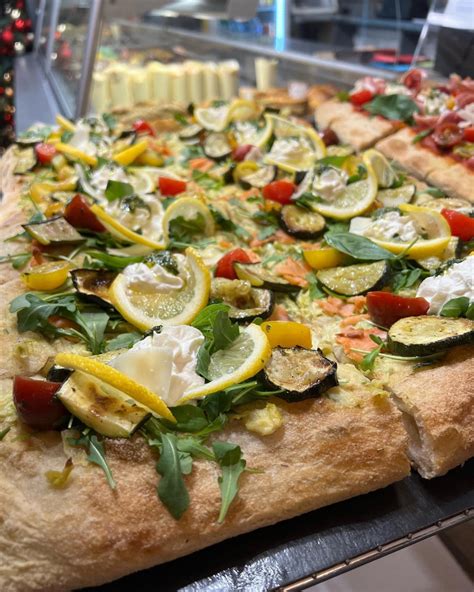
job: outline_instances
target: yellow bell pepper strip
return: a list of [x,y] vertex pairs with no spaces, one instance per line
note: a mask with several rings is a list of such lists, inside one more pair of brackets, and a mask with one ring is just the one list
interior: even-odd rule
[[122,166],[127,166],[134,162],[136,159],[148,149],[148,141],[144,140],[125,149],[113,156],[113,160],[117,163]]
[[304,250],[303,252],[303,256],[306,262],[313,268],[319,270],[338,266],[344,263],[345,259],[345,255],[332,247],[323,247],[318,249]]
[[57,114],[55,120],[56,118],[56,123],[63,129],[67,131],[74,132],[76,129],[75,125],[69,120],[61,115]]
[[305,324],[289,321],[266,321],[261,324],[261,327],[266,334],[272,349],[278,346],[288,348],[299,346],[309,349],[312,347],[312,338],[310,328]]
[[124,393],[145,407],[171,422],[176,423],[175,418],[166,404],[157,394],[153,392],[143,385],[136,382],[125,374],[110,366],[94,359],[76,354],[60,353],[55,356],[55,363],[61,366],[84,372],[102,381]]
[[39,206],[49,194],[62,191],[66,192],[75,190],[77,183],[77,177],[72,177],[60,182],[50,182],[48,181],[33,183],[30,188],[30,198]]
[[96,167],[98,163],[98,159],[94,156],[88,154],[74,147],[69,145],[62,142],[55,143],[55,146],[57,151],[82,161],[87,164],[93,167]]
[[62,261],[55,261],[32,267],[23,273],[22,278],[29,289],[33,290],[46,291],[55,290],[65,283],[68,277],[70,267],[69,263]]
[[144,166],[158,167],[162,167],[164,164],[164,160],[162,156],[153,150],[147,149],[140,155],[136,158],[135,163],[136,164]]

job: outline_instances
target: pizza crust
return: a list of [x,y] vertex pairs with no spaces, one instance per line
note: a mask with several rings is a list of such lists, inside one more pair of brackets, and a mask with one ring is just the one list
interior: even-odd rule
[[474,455],[474,380],[473,347],[456,348],[449,352],[441,365],[417,371],[401,381],[392,383],[391,390],[395,402],[403,414],[403,420],[409,436],[409,454],[417,469],[424,478],[433,478],[444,474],[451,469],[461,464]]
[[315,110],[315,119],[319,127],[323,129],[328,128],[332,129],[338,137],[341,143],[350,145],[357,150],[363,150],[373,145],[382,138],[393,132],[395,127],[393,123],[382,118],[378,117],[371,117],[355,110],[350,103],[342,102],[335,99],[322,104]]
[[383,487],[408,475],[410,468],[406,452],[406,436],[398,412],[388,398],[361,391],[359,406],[346,407],[323,398],[292,405],[275,400],[285,416],[285,425],[270,436],[260,437],[247,431],[240,422],[232,421],[218,438],[240,444],[248,467],[264,470],[258,473],[243,473],[239,493],[222,525],[217,523],[220,500],[215,463],[195,461],[192,474],[185,477],[192,498],[189,509],[178,522],[171,517],[156,496],[157,475],[154,468],[155,460],[141,439],[107,441],[107,457],[118,485],[115,493],[108,487],[99,468],[76,459],[71,481],[63,491],[50,488],[44,475],[46,470],[62,470],[66,457],[59,435],[51,432],[32,436],[30,440],[18,440],[16,429],[6,436],[0,448],[0,589],[4,592],[64,590],[103,583],[132,572],[162,563],[225,539],[280,521],[329,504]]
[[[455,163],[440,170],[434,170],[428,175],[427,179],[428,183],[438,187],[451,197],[453,197],[467,200],[474,204],[474,172],[470,170],[464,165],[459,163]],[[449,159],[449,163],[454,162]]]

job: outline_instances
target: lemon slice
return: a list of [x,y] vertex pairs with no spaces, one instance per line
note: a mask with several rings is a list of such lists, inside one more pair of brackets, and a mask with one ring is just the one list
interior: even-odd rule
[[237,146],[250,145],[262,148],[268,143],[272,135],[273,129],[272,121],[267,119],[263,128],[259,127],[252,122],[246,121],[239,121],[234,124],[233,129],[233,133]]
[[260,111],[258,106],[256,102],[251,100],[243,99],[235,99],[231,104],[229,110],[228,117],[228,121],[245,121],[259,118]]
[[378,181],[378,186],[382,188],[390,188],[396,180],[397,176],[396,173],[384,155],[374,149],[370,149],[365,152],[364,156],[365,160],[371,164]]
[[296,138],[306,140],[314,153],[316,161],[322,158],[326,155],[326,147],[323,141],[315,129],[311,126],[301,125],[290,120],[273,114],[266,114],[265,117],[266,121],[271,123],[273,131],[277,139],[280,138]]
[[191,197],[179,198],[166,209],[163,219],[163,235],[167,244],[170,237],[170,223],[178,218],[182,218],[187,221],[198,220],[202,223],[202,234],[206,236],[210,236],[214,234],[215,230],[215,225],[213,217],[209,209],[200,199]]
[[348,219],[361,214],[367,210],[372,204],[375,201],[378,187],[377,178],[370,162],[364,153],[363,160],[367,170],[367,178],[347,185],[343,192],[332,201],[315,203],[312,206],[315,211],[325,216],[332,218],[341,220]]
[[90,357],[81,356],[77,354],[60,353],[55,356],[55,363],[61,366],[81,371],[98,379],[124,393],[139,403],[162,417],[176,423],[176,421],[168,407],[160,397],[146,387],[134,381],[125,374],[106,364]]
[[69,271],[71,267],[70,263],[63,261],[52,261],[31,268],[23,273],[22,277],[29,289],[34,290],[46,291],[53,290],[64,284],[68,277]]
[[154,241],[131,230],[120,223],[106,212],[105,210],[96,204],[91,207],[91,211],[97,216],[108,232],[120,240],[130,243],[142,245],[157,250],[165,249],[165,244]]
[[201,107],[194,110],[194,116],[197,122],[204,128],[211,131],[219,132],[224,130],[228,123],[230,109],[229,105],[224,105],[217,107]]
[[407,204],[401,204],[399,208],[401,212],[410,216],[414,219],[416,225],[421,234],[429,237],[427,239],[421,238],[408,249],[411,242],[393,241],[378,240],[370,236],[368,238],[377,244],[393,253],[397,254],[406,251],[406,254],[412,258],[423,258],[433,256],[440,256],[444,251],[448,245],[451,237],[451,233],[449,225],[445,218],[440,213],[428,208]]
[[209,270],[193,248],[187,248],[185,254],[184,261],[179,260],[179,276],[183,281],[183,286],[178,289],[173,289],[166,292],[161,292],[132,288],[128,278],[124,273],[120,273],[114,281],[110,289],[109,294],[113,304],[123,317],[132,324],[142,330],[147,330],[158,325],[178,325],[190,323],[203,307],[207,304],[209,297],[211,278]]
[[156,192],[156,187],[158,175],[145,170],[135,169],[129,173],[129,180],[135,192],[139,194],[147,194]]
[[263,369],[271,355],[271,346],[265,333],[258,325],[250,324],[241,333],[228,349],[218,351],[211,355],[209,367],[210,382],[186,392],[178,404],[182,404],[190,400],[201,398],[249,379]]

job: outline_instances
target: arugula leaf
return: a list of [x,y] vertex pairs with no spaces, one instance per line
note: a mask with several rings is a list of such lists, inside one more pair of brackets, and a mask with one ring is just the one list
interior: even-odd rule
[[380,115],[390,120],[400,120],[406,122],[411,121],[413,114],[419,111],[417,104],[412,99],[405,95],[393,94],[391,95],[377,95],[369,102],[364,105],[364,109],[373,114],[374,115]]
[[110,339],[107,343],[105,347],[105,352],[112,351],[119,349],[129,348],[142,339],[142,335],[137,332],[130,332],[128,333],[123,333],[114,338]]
[[54,129],[50,126],[40,124],[30,129],[20,133],[17,137],[18,141],[32,140],[43,141],[47,139]]
[[186,116],[181,113],[177,112],[173,114],[174,120],[183,125],[188,125],[189,123],[189,122]]
[[294,204],[300,207],[313,211],[313,204],[321,203],[321,198],[313,194],[312,192],[307,191],[302,194],[295,200],[294,199]]
[[162,251],[154,251],[149,255],[145,257],[144,261],[145,263],[158,264],[174,275],[178,275],[179,271],[177,261],[173,254],[167,250]]
[[446,195],[441,189],[433,187],[429,187],[431,188],[424,189],[421,193],[426,193],[434,197],[438,198],[442,198],[446,196]]
[[381,352],[383,347],[384,347],[385,343],[380,337],[374,334],[369,334],[369,338],[377,344],[377,347],[370,352],[366,354],[360,364],[360,368],[365,371],[368,371],[373,369],[375,361]]
[[11,263],[12,267],[16,269],[20,269],[26,265],[32,257],[31,253],[19,253],[21,254],[0,256],[0,263]]
[[220,228],[225,231],[231,232],[235,233],[238,237],[245,239],[250,238],[250,234],[244,227],[238,226],[231,220],[223,215],[220,210],[211,205],[210,204],[209,208],[216,224]]
[[357,167],[357,172],[350,176],[347,180],[347,184],[351,184],[355,182],[366,178],[367,174],[367,170],[365,166],[361,164],[360,163]]
[[316,276],[312,273],[308,273],[305,277],[309,284],[309,295],[311,299],[319,299],[324,298],[328,295],[322,290],[322,286]]
[[9,432],[11,430],[11,426],[9,426],[1,430],[0,431],[0,441],[2,441]]
[[408,268],[398,271],[392,275],[391,286],[393,292],[397,293],[401,291],[412,287],[418,282],[420,278],[428,276],[429,272],[425,271],[420,268],[415,268],[413,269]]
[[343,90],[336,93],[336,97],[339,101],[344,102],[345,102],[349,101],[350,95],[349,91]]
[[240,333],[238,324],[232,322],[229,318],[227,311],[219,311],[215,318],[213,329],[213,336],[214,344],[212,353],[219,350],[227,348],[236,340]]
[[89,250],[91,251],[87,251],[87,256],[92,259],[85,262],[85,266],[93,268],[105,268],[112,270],[121,270],[134,263],[139,263],[143,261],[143,256],[126,256],[112,255],[105,252]]
[[440,312],[440,316],[459,318],[457,317],[467,316],[466,314],[470,307],[470,301],[468,297],[457,297],[446,302],[443,306]]
[[160,458],[156,465],[156,470],[161,476],[157,489],[159,498],[174,518],[178,520],[189,507],[189,495],[184,481],[182,476],[183,470],[177,445],[178,441],[176,435],[161,433],[161,453]]
[[204,216],[199,212],[195,217],[187,219],[183,216],[179,216],[171,220],[169,224],[169,235],[174,241],[186,243],[193,243],[197,236],[202,236],[204,233],[206,224]]
[[109,113],[102,113],[102,118],[104,122],[110,130],[112,130],[116,127],[117,123],[117,119],[116,118],[113,114]]
[[217,314],[222,311],[227,312],[231,309],[229,306],[221,303],[209,305],[202,309],[191,324],[195,328],[202,332],[206,338],[211,338],[213,331],[213,326],[215,322]]
[[181,153],[181,158],[184,163],[192,159],[201,158],[205,156],[203,149],[200,145],[191,145],[185,146]]
[[181,452],[190,454],[192,457],[206,460],[215,461],[215,457],[211,449],[203,445],[201,439],[195,436],[187,436],[178,439],[177,446],[178,450]]
[[207,397],[206,397],[200,401],[200,407],[205,413],[209,421],[213,421],[218,418],[221,414],[225,414],[231,410],[233,404],[234,392],[233,390],[224,390]]
[[73,446],[80,446],[85,448],[87,453],[87,460],[92,463],[98,465],[103,471],[109,486],[114,490],[116,486],[112,473],[106,459],[104,446],[102,441],[99,441],[97,437],[94,433],[87,430],[77,439],[72,438],[68,438],[69,444]]
[[339,251],[349,255],[356,259],[373,261],[394,259],[395,257],[392,253],[380,247],[366,237],[353,234],[349,232],[339,232],[329,231],[324,237],[327,244],[335,248]]
[[221,507],[218,519],[219,524],[223,522],[231,504],[238,492],[238,483],[240,476],[244,470],[247,462],[242,457],[240,446],[226,442],[214,442],[213,449],[216,460],[221,468],[222,474],[218,480],[221,493]]
[[125,197],[129,197],[134,194],[134,190],[131,184],[119,181],[109,180],[106,188],[104,194],[108,201],[114,201]]
[[224,183],[222,179],[211,175],[208,173],[199,171],[195,169],[192,173],[192,179],[202,187],[208,190],[217,190],[224,186]]
[[428,136],[433,132],[433,129],[432,128],[428,128],[430,129],[423,130],[419,133],[412,139],[412,143],[414,144],[418,143],[423,139]]
[[333,155],[331,156],[327,156],[322,158],[317,161],[317,165],[327,165],[339,168],[342,166],[347,159],[349,155],[343,155],[345,156],[337,155]]
[[345,221],[333,221],[327,220],[326,223],[329,232],[337,233],[340,232],[348,232],[349,228],[349,222]]
[[176,424],[172,424],[171,422],[166,422],[166,425],[169,425],[171,429],[184,432],[198,432],[203,429],[209,424],[203,410],[199,407],[192,405],[180,405],[172,409],[172,413],[176,419]]

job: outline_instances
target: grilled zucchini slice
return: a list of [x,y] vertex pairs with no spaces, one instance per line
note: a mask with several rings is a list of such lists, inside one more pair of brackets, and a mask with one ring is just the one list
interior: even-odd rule
[[78,294],[85,300],[93,302],[103,306],[113,306],[109,296],[109,289],[117,274],[113,271],[85,269],[75,269],[70,272],[74,286]]
[[283,229],[290,235],[300,239],[309,240],[317,238],[323,231],[326,225],[324,217],[319,214],[300,207],[296,205],[286,205],[281,209],[280,216],[280,223]]
[[74,371],[58,391],[57,396],[69,411],[86,425],[102,435],[108,437],[130,437],[142,423],[150,417],[150,412],[136,403],[118,390],[98,379],[80,371]]
[[205,153],[207,157],[216,160],[221,160],[230,156],[232,149],[229,142],[226,134],[222,133],[212,133],[207,136],[204,142],[203,147]]
[[22,226],[29,235],[43,245],[66,243],[77,243],[85,240],[79,232],[62,216],[58,216],[42,222],[27,224]]
[[323,356],[321,350],[306,349],[299,346],[291,348],[277,347],[273,349],[271,358],[264,369],[265,380],[272,387],[285,390],[277,396],[291,403],[319,396],[331,388],[338,385],[336,372],[337,364]]
[[393,324],[389,330],[387,342],[389,350],[395,354],[403,356],[423,356],[433,354],[460,345],[474,344],[474,321],[463,318],[450,318],[435,316],[417,316],[403,318]]
[[213,278],[211,288],[211,299],[221,300],[230,307],[229,314],[230,318],[239,322],[250,322],[258,317],[265,319],[272,313],[274,305],[274,298],[271,290],[257,288],[253,288],[248,281],[240,280],[231,280],[223,278]]
[[234,263],[234,269],[239,279],[248,281],[253,287],[263,288],[279,292],[289,292],[299,290],[300,287],[291,284],[270,270],[266,269],[259,263]]
[[258,188],[262,188],[271,182],[276,178],[277,170],[273,165],[263,165],[256,171],[248,174],[239,178],[239,181],[243,189]]
[[318,271],[316,275],[321,284],[333,292],[346,296],[353,296],[380,289],[386,284],[390,275],[390,268],[387,262],[383,261],[366,264],[356,264],[343,267],[335,267]]
[[187,140],[196,139],[203,132],[203,128],[198,124],[190,124],[185,127],[178,133],[178,137],[182,140],[186,141]]
[[416,187],[413,183],[408,185],[404,185],[400,187],[391,189],[383,189],[378,191],[376,199],[382,204],[382,207],[397,207],[402,204],[411,202],[416,192]]
[[16,162],[14,170],[14,174],[24,174],[32,170],[36,166],[37,162],[36,152],[34,147],[30,146],[22,149],[17,149],[16,154]]

